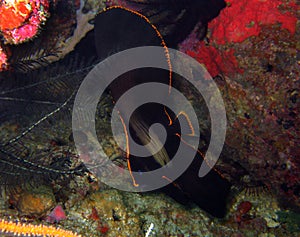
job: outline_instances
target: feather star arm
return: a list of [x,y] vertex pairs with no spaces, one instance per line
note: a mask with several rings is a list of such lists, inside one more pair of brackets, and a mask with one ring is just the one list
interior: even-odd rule
[[52,226],[38,225],[19,223],[17,223],[1,219],[0,220],[0,233],[6,234],[5,233],[13,234],[17,236],[32,236],[63,237],[81,237],[81,235],[79,235],[70,231],[57,228]]

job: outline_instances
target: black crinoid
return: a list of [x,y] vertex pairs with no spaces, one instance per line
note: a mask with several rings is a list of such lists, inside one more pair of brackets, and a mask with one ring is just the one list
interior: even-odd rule
[[[68,138],[71,133],[71,110],[73,98],[79,83],[90,68],[82,63],[74,57],[67,57],[66,59],[38,69],[34,69],[35,62],[31,62],[28,58],[28,64],[21,63],[16,65],[20,66],[19,70],[3,72],[0,75],[0,111],[1,115],[0,122],[1,126],[0,155],[0,185],[8,188],[21,184],[29,183],[38,185],[44,183],[48,183],[52,180],[57,180],[81,174],[85,171],[80,163],[74,150],[70,144]],[[36,62],[41,66],[44,62]]]
[[[102,60],[114,53],[134,47],[143,46],[175,46],[187,36],[199,22],[199,30],[204,29],[207,22],[217,15],[224,6],[225,2],[220,0],[204,1],[179,1],[171,0],[157,1],[153,0],[143,1],[127,0],[132,4],[139,7],[141,13],[147,17],[128,9],[114,7],[100,13],[96,17],[94,22],[95,30],[91,32],[82,40],[74,51],[58,62],[47,65],[41,56],[42,61],[32,62],[25,60],[18,64],[22,69],[0,73],[0,108],[1,118],[0,167],[0,181],[7,186],[22,182],[40,183],[58,179],[60,177],[71,177],[85,171],[85,167],[77,159],[73,142],[69,137],[72,133],[71,117],[73,104],[75,95],[83,79],[98,61]],[[198,169],[203,161],[200,153],[196,153],[193,163],[177,180],[170,180],[170,184],[161,190],[180,202],[187,203],[191,200],[212,215],[222,218],[225,214],[226,201],[231,185],[214,170],[203,178],[198,178]],[[144,158],[128,154],[132,170],[137,171],[146,171],[155,169],[167,163],[177,149],[176,147],[180,142],[180,138],[173,135],[180,133],[180,127],[177,123],[170,129],[168,125],[169,121],[166,116],[166,108],[158,105],[149,104],[136,111],[130,120],[130,128],[125,128],[132,133],[136,141],[141,144],[146,144],[149,137],[147,132],[152,123],[160,123],[166,127],[170,139],[159,154]],[[110,95],[115,102],[128,89],[144,82],[154,82],[169,84],[169,71],[145,68],[127,72],[109,86]],[[118,108],[121,116],[126,111],[126,107]],[[37,64],[41,66],[38,70],[33,66]],[[150,20],[158,27],[151,25]],[[169,111],[171,117],[176,116]]]

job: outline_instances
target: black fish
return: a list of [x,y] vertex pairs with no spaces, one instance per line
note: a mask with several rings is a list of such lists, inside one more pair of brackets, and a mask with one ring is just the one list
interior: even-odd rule
[[224,0],[126,0],[127,3],[134,8],[139,9],[138,11],[145,15],[152,23],[156,25],[163,36],[169,47],[175,47],[182,41],[195,29],[199,39],[203,39],[205,37],[208,23],[210,21],[218,15],[222,9],[226,7],[226,4]]
[[[148,19],[138,13],[123,8],[113,7],[99,14],[95,19],[95,39],[97,52],[99,59],[104,59],[114,53],[134,47],[143,46],[164,46],[164,42],[156,28],[149,23]],[[218,217],[224,217],[226,210],[226,201],[230,188],[229,182],[221,177],[218,172],[212,170],[203,178],[198,178],[198,171],[203,159],[200,153],[198,152],[192,163],[184,173],[176,181],[170,180],[170,184],[161,189],[166,193],[181,203],[186,203],[190,200],[197,204],[203,209],[212,215]],[[168,138],[162,149],[152,157],[141,158],[129,154],[129,159],[132,170],[137,171],[147,171],[156,169],[162,166],[168,162],[176,152],[177,146],[180,142],[180,125],[175,122],[172,127],[168,126],[170,118],[177,116],[163,106],[154,103],[150,103],[140,107],[134,112],[130,118],[130,127],[126,128],[132,135],[137,143],[145,145],[149,140],[148,129],[152,123],[159,123],[163,125],[167,131]],[[128,72],[121,76],[109,86],[113,98],[117,101],[121,95],[129,89],[139,84],[146,82],[159,82],[168,85],[170,82],[168,72],[164,70],[151,68],[144,68]],[[126,113],[126,107],[118,109],[122,117]],[[138,177],[134,177],[138,183]],[[157,141],[158,145],[162,142]],[[169,116],[165,116],[168,112]],[[167,63],[167,58],[164,56]]]

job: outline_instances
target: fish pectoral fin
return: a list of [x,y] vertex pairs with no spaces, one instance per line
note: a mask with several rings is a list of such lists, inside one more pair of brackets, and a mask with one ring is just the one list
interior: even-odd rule
[[144,145],[147,150],[155,160],[161,166],[163,166],[167,164],[170,160],[169,155],[168,155],[166,150],[164,147],[164,145],[158,135],[152,131],[150,136],[149,130],[149,126],[141,119],[136,118],[132,118],[130,123],[136,134],[136,135],[143,145]]

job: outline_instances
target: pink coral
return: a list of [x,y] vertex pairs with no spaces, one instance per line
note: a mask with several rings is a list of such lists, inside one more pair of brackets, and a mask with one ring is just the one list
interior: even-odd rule
[[7,68],[7,56],[5,52],[4,51],[0,45],[0,71],[8,69]]
[[66,219],[66,215],[64,210],[63,209],[61,205],[57,205],[48,216],[47,215],[46,221],[51,223],[60,222],[62,220]]

